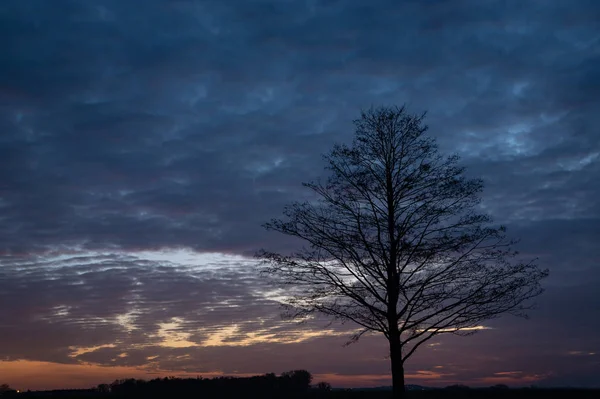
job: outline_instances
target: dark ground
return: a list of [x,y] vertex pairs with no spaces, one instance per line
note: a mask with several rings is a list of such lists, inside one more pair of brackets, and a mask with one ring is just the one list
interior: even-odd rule
[[[199,393],[189,393],[179,392],[170,394],[162,392],[126,395],[122,394],[105,393],[89,390],[75,390],[71,391],[56,391],[28,392],[6,396],[21,398],[62,398],[75,399],[104,398],[108,399],[147,398],[215,398],[219,399],[236,398],[258,398],[273,399],[277,398],[304,399],[387,399],[391,397],[391,392],[383,390],[334,390],[327,392],[312,390],[302,393],[283,392],[275,393],[245,391],[247,392]],[[408,392],[408,398],[413,399],[530,399],[565,398],[582,399],[600,398],[600,389],[517,389],[501,390],[479,389],[458,390],[436,389],[437,390],[414,391]]]

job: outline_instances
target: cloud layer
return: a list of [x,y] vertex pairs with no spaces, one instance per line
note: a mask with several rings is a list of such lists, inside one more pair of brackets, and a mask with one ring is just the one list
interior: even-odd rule
[[281,322],[274,294],[256,273],[248,256],[261,247],[284,251],[297,244],[261,229],[261,223],[279,215],[285,203],[307,196],[300,183],[323,175],[320,155],[336,142],[352,139],[352,120],[371,105],[408,103],[413,112],[429,111],[428,122],[443,151],[460,153],[471,175],[485,178],[484,207],[515,236],[521,238],[520,251],[551,270],[546,292],[529,322],[509,319],[495,320],[494,329],[465,340],[448,340],[426,350],[410,369],[409,382],[487,384],[493,382],[598,385],[593,378],[600,370],[599,314],[600,204],[600,114],[600,6],[593,1],[554,2],[444,1],[334,1],[237,1],[147,0],[142,7],[134,0],[73,1],[5,0],[0,7],[0,36],[5,39],[0,62],[0,360],[105,365],[196,372],[258,373],[302,367],[340,381],[349,375],[362,375],[371,384],[387,383],[386,343],[371,337],[349,348],[340,348],[350,326],[332,326],[323,334],[323,324],[296,326]]

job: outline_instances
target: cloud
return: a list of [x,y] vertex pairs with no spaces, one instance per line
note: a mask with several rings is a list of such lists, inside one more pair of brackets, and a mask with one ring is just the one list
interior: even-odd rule
[[[526,329],[545,342],[511,358],[515,363],[532,356],[524,375],[546,376],[548,383],[593,383],[587,376],[599,370],[592,361],[577,368],[580,378],[561,365],[568,351],[597,352],[599,256],[600,137],[597,133],[600,81],[600,8],[595,2],[572,3],[471,1],[343,1],[245,2],[147,0],[142,8],[133,0],[72,1],[5,0],[0,7],[0,36],[8,38],[0,56],[0,308],[0,358],[73,364],[79,362],[187,369],[209,356],[207,372],[230,367],[217,359],[247,356],[237,367],[251,373],[258,363],[269,369],[289,364],[273,358],[275,349],[321,356],[352,327],[332,327],[331,336],[311,336],[318,328],[283,325],[275,299],[265,296],[266,282],[254,273],[249,256],[261,247],[288,252],[299,243],[265,231],[260,224],[280,215],[285,203],[309,197],[299,183],[323,176],[321,153],[353,136],[351,121],[371,105],[408,103],[412,112],[429,111],[427,121],[443,152],[459,152],[471,175],[485,178],[484,209],[523,241],[518,245],[524,259],[539,258],[540,265],[551,268],[547,291],[527,328],[507,318],[477,336],[498,337],[516,347]],[[331,357],[327,367],[304,361],[323,375],[358,372],[375,385],[388,370],[386,361],[356,364]],[[474,366],[456,378],[489,378],[516,365],[502,364],[479,375]],[[460,353],[444,344],[430,348],[432,353]],[[491,352],[507,349],[490,338]],[[435,371],[423,362],[410,371]],[[472,365],[477,358],[472,349],[464,348]],[[363,353],[373,348],[365,339]]]
[[[0,296],[1,302],[13,304],[2,308],[0,315],[5,322],[0,327],[0,342],[11,342],[0,353],[0,358],[7,360],[37,360],[61,363],[91,363],[102,365],[144,366],[148,358],[162,354],[152,362],[164,369],[163,361],[173,362],[182,351],[197,353],[207,350],[218,352],[221,347],[229,348],[300,343],[324,337],[338,337],[340,346],[352,333],[346,328],[333,327],[323,328],[326,322],[317,320],[303,324],[281,320],[279,304],[268,295],[267,284],[258,274],[255,261],[237,256],[205,255],[177,251],[169,253],[97,253],[40,257],[33,264],[26,258],[4,258],[0,282],[4,288]],[[35,331],[43,333],[45,338],[41,341]]]

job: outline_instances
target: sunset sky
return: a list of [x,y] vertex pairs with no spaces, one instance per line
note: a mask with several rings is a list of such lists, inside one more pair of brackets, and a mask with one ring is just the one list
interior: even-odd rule
[[260,226],[280,214],[285,203],[308,197],[301,183],[324,175],[321,155],[337,142],[349,142],[354,134],[352,120],[371,105],[408,105],[411,112],[428,111],[427,122],[443,153],[459,153],[470,174],[485,179],[482,207],[518,239],[522,259],[534,259],[551,273],[529,321],[508,316],[484,324],[488,328],[469,338],[447,337],[432,341],[407,364],[407,383],[438,386],[460,383],[481,387],[495,384],[600,387],[600,23],[600,2],[593,0],[466,1],[262,0],[0,0],[0,381],[19,389],[80,388],[127,377],[244,375],[305,369],[336,386],[375,386],[391,384],[385,338],[371,335],[348,347],[343,347],[355,327],[317,320],[300,325],[281,320],[278,299],[282,294],[257,274],[253,255],[259,248],[287,252],[297,244]]

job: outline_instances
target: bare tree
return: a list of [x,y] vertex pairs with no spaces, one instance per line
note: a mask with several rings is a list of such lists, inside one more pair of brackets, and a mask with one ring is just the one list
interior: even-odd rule
[[320,391],[331,391],[332,387],[330,386],[332,385],[327,382],[323,381],[316,383],[315,388],[318,389]]
[[0,385],[0,396],[3,395],[12,393],[16,391],[11,388],[10,387],[8,384],[5,383]]
[[533,263],[520,263],[514,258],[513,241],[506,237],[504,227],[494,226],[490,217],[478,211],[483,184],[481,180],[467,178],[457,156],[445,157],[439,154],[435,140],[425,135],[424,115],[411,115],[402,107],[385,107],[362,112],[361,119],[355,120],[356,135],[352,145],[336,145],[325,157],[330,175],[326,182],[305,183],[315,194],[315,201],[291,204],[284,209],[285,219],[273,219],[264,227],[303,240],[307,246],[295,253],[284,255],[263,250],[256,255],[265,262],[265,271],[287,286],[287,315],[305,318],[317,312],[342,320],[355,322],[361,329],[349,342],[357,341],[365,332],[381,332],[389,342],[394,398],[404,397],[404,363],[422,344],[438,334],[468,335],[477,331],[483,321],[507,313],[523,316],[530,307],[529,300],[541,293],[540,280],[547,276],[547,270],[541,270]]

